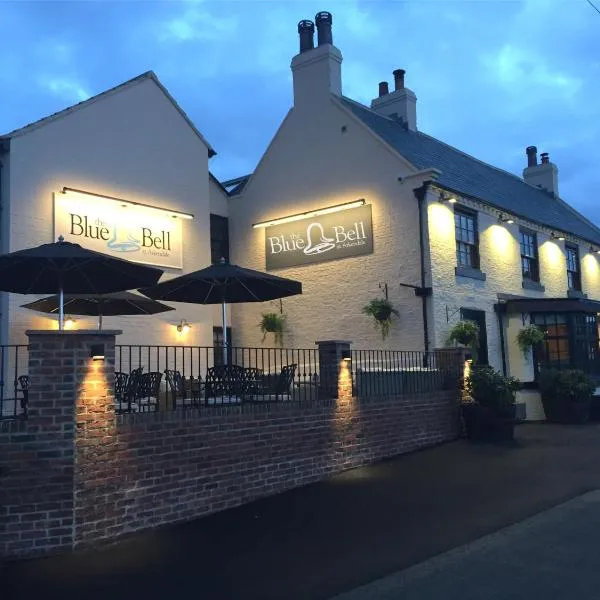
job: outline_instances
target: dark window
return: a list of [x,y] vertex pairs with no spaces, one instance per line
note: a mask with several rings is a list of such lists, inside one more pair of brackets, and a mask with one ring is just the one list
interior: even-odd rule
[[477,220],[476,213],[460,208],[455,208],[454,212],[457,262],[458,266],[466,266],[479,269],[479,254],[478,243]]
[[520,230],[520,237],[521,260],[522,268],[522,275],[524,279],[539,282],[539,268],[537,242],[537,238],[536,233],[524,230]]
[[475,362],[486,365],[488,364],[488,352],[485,311],[467,309],[461,308],[460,312],[461,316],[461,320],[469,320],[475,322],[479,328],[479,334],[478,345],[476,352]]
[[566,246],[567,271],[568,289],[571,290],[581,290],[581,276],[580,272],[578,248],[574,246],[570,246]]
[[223,257],[229,262],[229,242],[228,219],[224,217],[214,214],[210,214],[210,227],[211,255],[212,263],[218,263]]
[[546,333],[545,339],[540,352],[536,352],[535,361],[536,367],[541,366],[551,368],[574,368],[583,370],[588,373],[594,375],[600,374],[600,360],[598,352],[598,319],[596,314],[578,313],[541,313],[531,315],[532,322],[540,326]]
[[[223,327],[213,327],[213,337],[214,359],[214,364],[219,365],[223,364]],[[228,364],[232,364],[232,332],[231,327],[227,327],[228,345],[227,353],[228,357]]]

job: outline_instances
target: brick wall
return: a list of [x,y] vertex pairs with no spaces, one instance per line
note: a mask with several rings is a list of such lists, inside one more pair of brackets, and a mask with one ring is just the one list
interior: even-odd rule
[[0,556],[45,554],[50,550],[70,549],[73,540],[75,360],[70,338],[61,340],[34,337],[30,340],[29,359],[30,369],[29,418],[24,420],[0,422]]
[[[458,419],[456,393],[438,392],[433,394],[375,399],[357,400],[347,396],[310,406],[283,403],[269,406],[246,405],[199,411],[123,415],[117,417],[116,435],[110,446],[105,448],[105,468],[117,477],[109,512],[104,520],[104,525],[97,521],[94,528],[77,528],[75,543],[80,545],[162,524],[184,520],[226,509],[264,496],[317,481],[330,474],[416,449],[456,438],[458,434]],[[83,514],[97,510],[97,497],[90,495],[83,499],[76,509]]]

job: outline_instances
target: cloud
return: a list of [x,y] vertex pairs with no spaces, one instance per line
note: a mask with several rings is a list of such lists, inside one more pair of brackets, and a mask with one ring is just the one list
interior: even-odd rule
[[159,35],[159,39],[163,42],[167,41],[187,42],[196,40],[223,41],[229,39],[239,26],[237,18],[229,16],[220,17],[199,6],[203,3],[197,1],[190,4],[181,15],[168,20]]
[[74,79],[57,77],[45,76],[39,79],[39,85],[56,96],[71,102],[80,102],[88,98],[92,95],[85,89],[81,83]]

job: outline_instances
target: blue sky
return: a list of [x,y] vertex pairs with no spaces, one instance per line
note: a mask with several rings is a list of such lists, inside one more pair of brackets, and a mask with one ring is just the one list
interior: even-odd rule
[[561,195],[600,226],[600,166],[600,15],[584,0],[431,0],[387,1],[333,0],[314,2],[234,0],[58,2],[0,1],[0,21],[4,47],[0,55],[0,132],[7,132],[152,69],[218,152],[210,168],[221,179],[251,172],[291,104],[292,83],[289,62],[298,49],[296,22],[325,9],[333,13],[334,42],[343,53],[343,92],[366,104],[376,95],[378,81],[392,79],[392,69],[406,68],[406,84],[418,95],[418,128],[503,169],[520,174],[525,164],[525,146],[535,145],[558,165]]

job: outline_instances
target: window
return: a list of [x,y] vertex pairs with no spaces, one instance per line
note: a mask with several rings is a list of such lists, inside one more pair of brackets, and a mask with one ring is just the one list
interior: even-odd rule
[[578,248],[576,246],[572,246],[566,245],[567,273],[568,289],[579,291],[581,290],[581,276],[580,272]]
[[532,281],[539,282],[538,250],[537,249],[537,237],[535,233],[527,230],[520,230],[520,242],[521,256],[522,274],[523,278]]
[[211,258],[213,264],[220,262],[221,258],[225,258],[229,262],[229,242],[228,219],[224,217],[214,214],[210,214],[210,229],[211,251]]
[[474,213],[461,208],[454,211],[457,260],[457,265],[479,269],[478,231],[477,233],[477,218],[476,213]]
[[542,313],[530,315],[532,322],[542,328],[546,334],[541,350],[535,352],[535,362],[536,376],[540,366],[552,368],[574,368],[583,370],[589,374],[596,375],[600,374],[600,364],[598,332],[598,319],[596,314],[582,313]]

